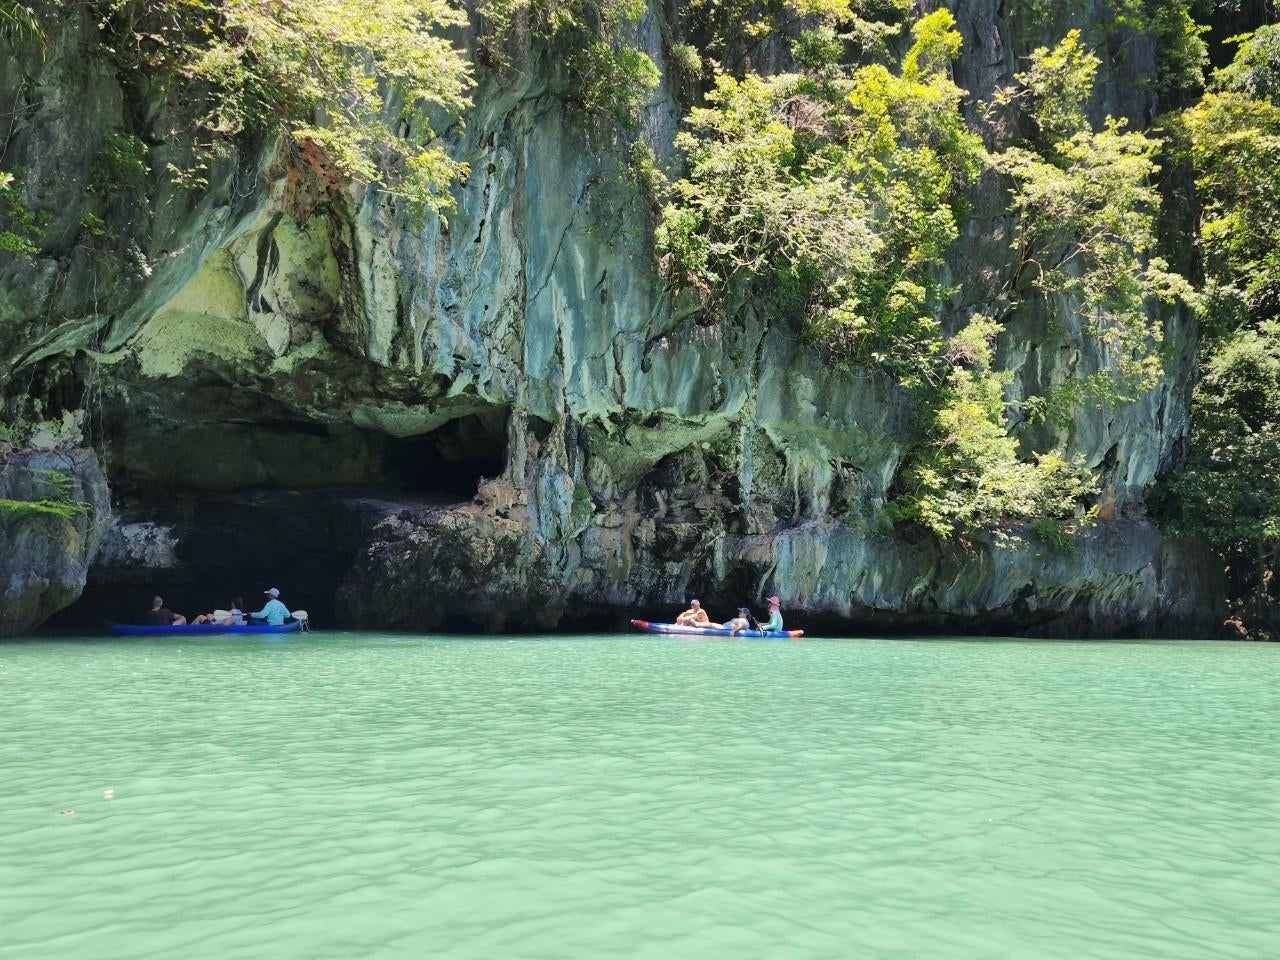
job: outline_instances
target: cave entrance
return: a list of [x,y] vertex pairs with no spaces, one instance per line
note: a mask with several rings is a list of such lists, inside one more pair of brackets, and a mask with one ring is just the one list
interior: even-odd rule
[[159,529],[171,543],[160,560],[103,558],[92,565],[83,597],[54,620],[53,626],[94,627],[104,619],[129,621],[141,615],[153,594],[162,595],[171,608],[188,615],[226,606],[236,595],[257,610],[265,587],[279,587],[287,605],[309,610],[318,626],[360,626],[337,622],[334,598],[376,523],[405,509],[461,504],[473,498],[481,481],[502,475],[507,465],[507,411],[494,408],[452,419],[429,433],[401,438],[352,426],[285,420],[223,421],[170,424],[164,431],[139,419],[116,421],[107,460],[116,514],[121,524]]
[[501,476],[507,466],[507,429],[505,411],[496,411],[469,415],[449,421],[431,433],[386,441],[382,456],[382,472],[389,486],[415,492],[420,496],[451,502],[465,501],[474,497],[481,482]]
[[507,454],[507,410],[488,408],[446,421],[430,432],[401,437],[348,424],[327,424],[295,419],[205,420],[158,424],[137,416],[112,424],[107,436],[112,490],[118,500],[138,504],[159,503],[178,497],[270,490],[358,489],[422,497],[434,501],[461,502],[472,499],[482,479],[498,477],[505,470]]

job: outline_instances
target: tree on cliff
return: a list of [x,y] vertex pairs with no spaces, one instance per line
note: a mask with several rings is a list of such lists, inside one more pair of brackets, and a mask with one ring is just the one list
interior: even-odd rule
[[1280,566],[1280,322],[1264,321],[1255,329],[1241,329],[1208,354],[1207,373],[1195,389],[1190,454],[1186,462],[1164,482],[1158,502],[1162,505],[1168,527],[1174,532],[1202,535],[1224,557],[1239,613],[1254,627],[1280,637],[1280,613],[1275,578]]
[[[245,133],[286,138],[292,160],[333,181],[370,183],[427,208],[442,211],[451,206],[450,186],[465,170],[436,139],[430,121],[433,111],[458,112],[466,105],[472,70],[463,52],[441,34],[444,28],[465,23],[465,16],[447,0],[309,0],[303,4],[258,0],[96,0],[103,32],[122,64],[168,76],[199,111],[200,132],[205,149],[217,152]],[[174,171],[196,186],[201,182],[188,171]]]
[[1280,27],[1265,27],[1240,40],[1238,55],[1229,66],[1217,72],[1205,97],[1178,117],[1176,131],[1195,170],[1203,208],[1199,231],[1205,273],[1202,312],[1202,362],[1205,374],[1194,393],[1188,458],[1159,488],[1154,502],[1172,531],[1203,535],[1226,560],[1233,598],[1251,627],[1280,638],[1280,612],[1276,578],[1280,570]]
[[[1061,385],[1047,396],[1023,398],[1027,415],[1048,416],[1088,401],[1129,402],[1157,384],[1163,372],[1157,302],[1186,297],[1190,288],[1155,255],[1159,195],[1153,185],[1160,140],[1109,118],[1095,130],[1086,111],[1100,62],[1074,30],[1053,48],[1039,48],[993,108],[1021,114],[1033,130],[1023,141],[993,154],[967,125],[961,109],[967,95],[951,75],[963,43],[951,12],[942,8],[911,22],[906,53],[892,59],[883,41],[902,31],[903,4],[830,2],[789,4],[818,25],[788,34],[797,73],[720,75],[677,139],[689,166],[672,187],[656,237],[664,268],[674,284],[697,292],[711,315],[732,311],[748,296],[765,302],[773,315],[793,323],[838,364],[880,369],[912,393],[919,410],[919,440],[906,455],[889,517],[914,521],[941,538],[1028,520],[1072,521],[1097,487],[1062,449],[1025,454],[1010,433],[1007,375],[995,367],[992,345],[1003,321],[1026,303],[1054,298],[1077,306],[1080,335],[1097,341],[1110,364],[1096,375]],[[957,317],[945,261],[967,214],[969,189],[996,173],[1009,188],[1015,257],[1008,283],[987,308]]]

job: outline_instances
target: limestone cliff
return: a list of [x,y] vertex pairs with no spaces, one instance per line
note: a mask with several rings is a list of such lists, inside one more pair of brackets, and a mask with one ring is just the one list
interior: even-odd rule
[[27,633],[79,597],[85,583],[87,569],[101,543],[109,521],[110,506],[107,485],[93,451],[80,447],[15,452],[0,442],[0,500],[26,505],[46,498],[50,475],[64,478],[58,496],[78,506],[72,515],[0,504],[0,636]]
[[[420,628],[469,624],[496,630],[618,621],[633,609],[668,610],[696,591],[715,609],[779,592],[791,621],[842,629],[965,630],[1088,635],[1203,635],[1216,620],[1218,575],[1194,545],[1165,542],[1143,517],[1143,494],[1185,437],[1196,333],[1188,316],[1167,316],[1168,379],[1136,404],[1077,415],[1065,438],[1105,480],[1103,518],[1068,552],[1017,535],[951,547],[878,520],[913,429],[907,397],[879,373],[836,371],[792,329],[743,302],[728,322],[713,324],[663,287],[652,254],[653,205],[630,174],[629,146],[640,137],[668,161],[685,94],[669,81],[655,90],[634,133],[582,115],[558,72],[556,52],[535,44],[499,75],[482,73],[465,121],[448,128],[449,149],[471,166],[448,224],[417,221],[388,199],[357,189],[331,190],[289,174],[270,143],[216,164],[206,190],[182,190],[166,170],[189,159],[180,102],[142,77],[113,75],[86,16],[69,13],[47,48],[0,66],[0,86],[18,107],[6,150],[24,170],[28,203],[48,219],[42,250],[33,263],[6,260],[0,297],[0,381],[28,378],[49,394],[91,392],[121,519],[85,600],[100,611],[124,584],[135,608],[162,585],[176,605],[222,602],[219,592],[279,586],[293,603],[351,625]],[[1080,335],[1068,304],[1015,314],[999,345],[1015,397],[1107,363]],[[1019,22],[996,0],[959,0],[953,7],[967,42],[956,77],[979,101],[1009,79],[1020,58],[1064,24]],[[1010,240],[1004,186],[993,177],[981,184],[949,266],[958,289],[943,318],[953,328],[994,298]],[[1156,112],[1152,44],[1131,36],[1106,64],[1095,108],[1145,125]],[[104,185],[102,169],[122,135],[147,145],[145,177]],[[663,70],[674,28],[657,5],[635,36]],[[1053,439],[1027,429],[1029,449]]]

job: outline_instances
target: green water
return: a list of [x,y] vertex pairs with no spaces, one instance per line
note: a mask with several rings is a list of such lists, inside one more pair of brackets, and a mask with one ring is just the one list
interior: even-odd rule
[[1280,956],[1280,645],[914,641],[753,641],[610,637],[478,639],[315,634],[266,642],[256,639],[42,641],[0,644],[0,958],[272,958],[911,958],[1178,958],[1260,958]]

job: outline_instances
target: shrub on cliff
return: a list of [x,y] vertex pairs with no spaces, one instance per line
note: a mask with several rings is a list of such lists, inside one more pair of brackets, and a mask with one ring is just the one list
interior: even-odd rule
[[1156,509],[1172,532],[1204,536],[1228,564],[1232,598],[1252,629],[1280,636],[1280,613],[1276,581],[1280,568],[1280,252],[1280,227],[1275,213],[1280,195],[1280,27],[1265,27],[1243,38],[1235,61],[1214,76],[1205,97],[1178,117],[1172,127],[1193,167],[1203,208],[1198,232],[1204,267],[1202,366],[1205,372],[1192,397],[1192,428],[1186,461],[1162,482],[1153,499]]
[[1256,329],[1241,330],[1227,338],[1208,357],[1206,374],[1195,390],[1189,457],[1159,486],[1154,502],[1170,532],[1203,536],[1226,560],[1233,597],[1254,629],[1266,626],[1273,637],[1280,633],[1280,613],[1275,581],[1280,563],[1280,323],[1266,320]]
[[[1189,296],[1189,287],[1154,254],[1159,197],[1153,185],[1160,141],[1109,118],[1095,130],[1086,113],[1099,63],[1073,30],[1056,47],[1038,49],[993,106],[993,113],[1018,110],[1034,131],[1024,142],[991,155],[961,116],[965,93],[950,76],[962,43],[951,14],[942,8],[914,22],[906,52],[894,65],[879,59],[865,29],[847,31],[851,20],[872,5],[832,2],[813,11],[821,24],[796,36],[791,48],[802,72],[770,76],[721,74],[676,141],[688,163],[686,175],[673,185],[656,238],[663,267],[674,284],[699,291],[708,312],[723,312],[750,295],[793,322],[839,364],[878,367],[913,392],[920,408],[920,439],[905,457],[892,512],[941,536],[1016,521],[1073,519],[1097,488],[1081,465],[1050,449],[1024,458],[1009,430],[1005,389],[1010,379],[995,370],[991,344],[1003,320],[1028,301],[1052,297],[1076,307],[1079,335],[1098,340],[1110,365],[1090,379],[1069,381],[1050,396],[1025,398],[1028,414],[1060,413],[1086,400],[1130,401],[1157,383],[1163,372],[1156,302]],[[953,289],[946,284],[945,259],[966,213],[966,190],[990,169],[1006,177],[1014,223],[1013,268],[990,312],[954,338],[943,333]]]
[[509,67],[515,49],[535,37],[561,53],[561,62],[571,81],[569,99],[589,115],[602,116],[626,128],[636,124],[645,97],[659,84],[660,74],[651,57],[635,44],[634,28],[647,12],[646,0],[481,0],[475,6],[480,34],[478,61],[498,71]]
[[1093,378],[1068,382],[1046,401],[1049,408],[1068,408],[1086,399],[1099,398],[1112,402],[1130,401],[1157,384],[1163,373],[1161,324],[1153,304],[1191,300],[1193,289],[1156,254],[1160,197],[1154,183],[1162,140],[1146,133],[1127,130],[1124,123],[1109,117],[1095,130],[1085,110],[1094,87],[1099,61],[1073,29],[1057,46],[1033,51],[1028,68],[1015,76],[1015,85],[998,93],[993,109],[998,112],[1021,98],[1036,129],[1031,143],[1010,147],[993,158],[994,165],[1014,182],[1010,205],[1018,223],[1009,296],[1014,303],[1032,296],[1061,296],[1074,305],[1084,333],[1104,345],[1111,366]]
[[1001,327],[989,317],[975,317],[965,329],[948,341],[947,355],[952,370],[927,423],[924,440],[913,453],[901,477],[903,492],[890,505],[891,517],[917,522],[940,540],[971,530],[996,528],[1006,524],[1048,521],[1059,530],[1058,521],[1074,519],[1080,502],[1097,493],[1097,483],[1082,463],[1052,451],[1025,459],[1019,455],[1018,441],[1007,432],[1004,393],[1010,374],[995,371],[992,344]]
[[958,109],[963,93],[950,78],[949,66],[960,48],[951,13],[942,9],[919,20],[912,29],[913,42],[895,70],[877,62],[856,68],[818,59],[803,74],[718,76],[706,107],[693,108],[677,141],[688,162],[688,174],[675,184],[656,237],[665,270],[676,282],[702,291],[710,309],[718,309],[739,285],[745,284],[794,318],[842,362],[880,364],[909,384],[938,376],[934,360],[939,327],[933,312],[943,290],[938,270],[944,250],[956,237],[962,186],[977,174],[984,156],[979,139],[966,129]]
[[294,160],[322,170],[332,168],[340,178],[371,184],[437,211],[449,208],[451,183],[466,171],[435,140],[428,118],[432,110],[458,111],[465,106],[471,67],[461,51],[441,35],[442,28],[463,24],[465,17],[446,0],[309,0],[305,3],[264,3],[252,0],[97,0],[103,35],[123,64],[170,76],[199,110],[204,145],[212,150],[245,132],[286,136]]

